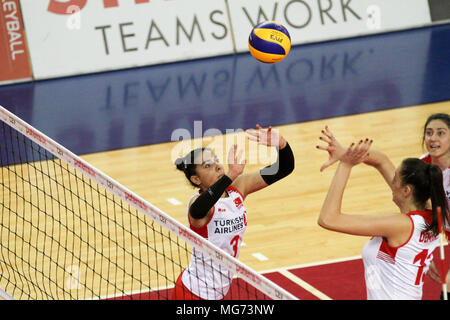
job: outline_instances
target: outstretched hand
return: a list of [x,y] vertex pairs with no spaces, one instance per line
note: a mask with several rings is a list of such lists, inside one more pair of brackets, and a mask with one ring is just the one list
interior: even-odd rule
[[324,135],[318,138],[328,144],[325,146],[316,145],[316,149],[327,151],[329,155],[329,159],[325,162],[324,162],[320,168],[321,172],[336,162],[340,160],[340,158],[344,155],[346,151],[336,139],[330,129],[325,125],[325,129],[320,132]]
[[270,125],[268,129],[264,129],[257,123],[256,129],[250,129],[246,130],[247,135],[250,140],[258,142],[260,144],[268,146],[274,146],[279,149],[284,148],[286,144],[286,140],[280,135],[279,130],[273,129]]
[[228,166],[229,170],[227,174],[233,181],[237,176],[238,176],[243,173],[246,163],[246,159],[242,160],[243,150],[240,150],[238,154],[237,151],[238,146],[235,143],[230,149],[228,155]]
[[341,162],[347,164],[351,166],[354,166],[364,161],[368,158],[369,154],[369,150],[371,145],[373,141],[366,138],[364,141],[360,139],[359,143],[352,143],[347,149],[345,153],[340,159]]

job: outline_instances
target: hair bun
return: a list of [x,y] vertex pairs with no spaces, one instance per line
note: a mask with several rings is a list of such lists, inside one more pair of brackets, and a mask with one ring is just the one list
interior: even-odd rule
[[175,164],[178,170],[183,171],[186,169],[186,166],[184,162],[184,158],[177,158],[175,162]]

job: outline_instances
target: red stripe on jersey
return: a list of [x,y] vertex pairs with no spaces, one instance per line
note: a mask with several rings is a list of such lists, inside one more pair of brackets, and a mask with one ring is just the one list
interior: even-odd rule
[[420,159],[429,164],[431,164],[431,156],[428,152],[427,154],[423,155]]
[[379,251],[377,255],[377,258],[389,263],[394,264],[395,264],[395,258],[397,251],[398,247],[396,248],[391,247],[384,238],[383,239],[380,246]]
[[428,209],[427,209],[423,211],[412,211],[406,214],[409,216],[414,215],[420,215],[425,221],[429,226],[432,222],[432,211]]
[[379,251],[377,255],[377,258],[389,263],[395,264],[395,259],[398,249],[406,245],[411,239],[414,233],[414,223],[410,216],[413,215],[419,215],[423,217],[427,221],[428,218],[431,218],[431,211],[427,210],[425,211],[413,211],[408,213],[407,216],[411,219],[412,226],[410,234],[407,240],[402,245],[395,247],[390,246],[387,242],[385,238],[382,238],[382,242],[380,246]]
[[229,191],[228,190],[236,191],[235,192],[239,193],[243,200],[244,199],[245,199],[241,192],[235,187],[231,185],[225,190]]
[[[428,153],[427,153],[423,155],[419,158],[423,161],[429,164],[432,164],[432,159],[430,154]],[[448,168],[450,169],[450,165]]]
[[395,260],[388,254],[385,253],[381,251],[379,251],[377,255],[377,258],[391,264],[395,264]]
[[206,223],[201,227],[197,228],[193,226],[192,225],[190,222],[190,218],[187,219],[189,219],[189,223],[191,230],[192,230],[201,236],[206,239],[208,239],[208,229],[207,227],[208,225],[211,221],[214,215],[215,211],[215,206],[212,207],[213,211],[207,223]]

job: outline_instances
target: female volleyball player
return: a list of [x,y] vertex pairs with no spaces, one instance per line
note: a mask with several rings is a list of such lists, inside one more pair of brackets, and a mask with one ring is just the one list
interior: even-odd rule
[[[437,113],[428,117],[425,123],[423,130],[422,144],[425,145],[428,152],[420,157],[425,162],[439,166],[443,174],[443,184],[447,198],[448,205],[450,208],[450,115],[443,113]],[[372,150],[369,157],[365,161],[366,164],[373,166],[377,168],[391,188],[393,179],[395,172],[395,167],[387,156],[381,152]],[[345,151],[336,139],[327,126],[322,132],[324,136],[319,138],[329,144],[325,147],[321,146],[317,146],[318,149],[324,150],[329,153],[329,160],[322,165],[321,171],[331,165],[339,159]],[[429,270],[428,275],[436,282],[440,283],[441,279],[433,262]],[[444,228],[448,239],[450,239],[450,224],[445,224]],[[450,288],[450,271],[446,276],[447,287]]]
[[[401,214],[380,215],[374,216],[342,214],[341,209],[343,194],[353,166],[368,159],[368,151],[372,141],[367,140],[358,144],[352,144],[340,158],[339,164],[322,207],[318,221],[319,225],[330,230],[349,234],[372,237],[364,247],[362,253],[364,265],[367,296],[368,300],[417,299],[422,299],[423,277],[427,271],[432,259],[432,253],[439,244],[438,217],[437,206],[442,208],[442,221],[447,221],[448,204],[443,187],[442,171],[437,165],[429,164],[419,159],[411,158],[403,160],[400,166],[395,170],[391,185],[394,203],[398,206]],[[432,209],[425,209],[431,199]]]
[[[284,138],[275,130],[270,127],[266,130],[257,125],[257,130],[247,130],[248,138],[263,145],[276,147],[278,151],[277,161],[273,164],[255,172],[243,174],[246,161],[241,159],[242,153],[237,154],[237,145],[231,148],[228,157],[228,170],[226,171],[211,149],[205,148],[195,149],[182,158],[177,159],[176,164],[177,168],[183,172],[190,183],[199,190],[190,199],[187,207],[188,219],[190,228],[231,255],[237,258],[239,254],[243,236],[247,223],[244,201],[247,195],[266,187],[290,174],[294,168],[294,158],[291,148]],[[194,248],[189,265],[178,278],[172,298],[186,300],[208,299],[213,300],[223,299],[229,290],[233,276],[230,272],[217,264],[211,259]]]

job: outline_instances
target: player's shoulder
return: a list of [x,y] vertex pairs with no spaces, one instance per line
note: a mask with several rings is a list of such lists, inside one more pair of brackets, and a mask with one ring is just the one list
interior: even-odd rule
[[244,197],[241,191],[240,190],[240,186],[235,184],[231,184],[231,185],[226,188],[228,189],[226,189],[228,193],[233,193],[237,195],[238,196],[242,197],[244,200]]
[[420,159],[427,163],[431,164],[431,155],[428,153],[426,153],[422,155],[418,158]]

